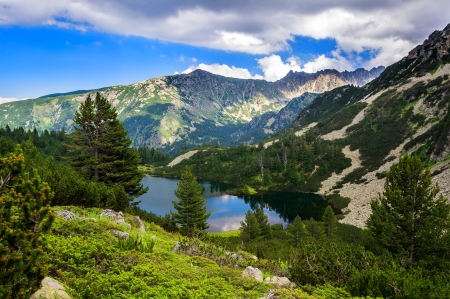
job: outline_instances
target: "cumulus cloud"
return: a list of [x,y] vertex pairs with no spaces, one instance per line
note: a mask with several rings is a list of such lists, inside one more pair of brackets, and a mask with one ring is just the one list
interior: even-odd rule
[[295,57],[290,57],[286,63],[284,63],[279,55],[272,54],[272,55],[257,60],[259,67],[264,73],[264,79],[268,81],[275,81],[280,79],[284,77],[290,70],[298,72],[301,71],[300,64],[299,66],[300,61]]
[[6,98],[0,97],[0,104],[11,102],[16,101],[24,100],[25,99],[10,98]]
[[[0,26],[9,26],[13,25],[28,26],[42,25],[76,29],[84,31],[93,30],[123,35],[131,35],[229,51],[269,55],[278,51],[289,50],[289,43],[297,36],[309,36],[315,39],[332,38],[336,40],[339,49],[345,53],[358,53],[368,50],[373,50],[374,55],[366,64],[370,66],[391,64],[405,55],[415,45],[422,42],[432,30],[441,29],[450,21],[450,10],[444,8],[448,6],[448,0],[420,0],[398,1],[387,0],[373,1],[341,0],[306,1],[276,0],[240,1],[236,0],[222,1],[199,0],[191,1],[167,0],[163,2],[154,0],[144,1],[97,0],[0,0]],[[346,64],[340,57],[317,56],[315,63],[307,67],[313,68],[321,64],[345,68]]]
[[259,75],[252,76],[248,69],[235,67],[236,66],[229,66],[225,64],[207,64],[201,63],[196,66],[192,66],[182,72],[182,74],[187,74],[197,69],[203,70],[215,74],[227,77],[230,77],[242,79],[262,79],[263,77]]

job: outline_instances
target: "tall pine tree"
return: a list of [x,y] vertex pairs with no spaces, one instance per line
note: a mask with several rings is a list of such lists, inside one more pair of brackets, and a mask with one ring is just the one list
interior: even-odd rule
[[211,214],[206,212],[206,201],[202,194],[202,186],[198,183],[196,178],[189,167],[187,166],[181,175],[181,179],[178,183],[178,187],[174,192],[178,199],[178,201],[173,201],[173,205],[177,212],[172,214],[175,220],[175,222],[181,226],[181,232],[185,235],[191,237],[195,235],[195,233],[203,231],[209,227],[207,220]]
[[109,186],[122,186],[130,198],[139,196],[145,193],[148,189],[143,187],[141,183],[142,175],[138,169],[140,162],[140,158],[136,150],[130,148],[131,142],[123,125],[117,118],[117,111],[106,98],[97,93],[94,101],[89,95],[84,103],[81,104],[78,111],[74,114],[74,131],[70,136],[74,144],[69,146],[73,155],[71,156],[73,166],[80,170],[89,178],[95,181],[104,183]]
[[450,206],[442,195],[439,196],[439,186],[432,184],[430,172],[424,165],[417,156],[412,156],[405,154],[398,163],[393,164],[386,177],[385,190],[382,196],[371,202],[372,213],[367,222],[369,230],[381,246],[394,253],[407,256],[410,269],[418,260],[448,256],[450,231]]

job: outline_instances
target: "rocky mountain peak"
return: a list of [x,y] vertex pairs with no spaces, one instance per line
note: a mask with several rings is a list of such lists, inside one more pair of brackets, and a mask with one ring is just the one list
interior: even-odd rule
[[450,23],[442,30],[437,30],[430,34],[428,38],[424,41],[422,45],[419,45],[409,52],[408,58],[410,59],[420,57],[425,59],[429,59],[435,56],[439,59],[446,60],[450,59]]

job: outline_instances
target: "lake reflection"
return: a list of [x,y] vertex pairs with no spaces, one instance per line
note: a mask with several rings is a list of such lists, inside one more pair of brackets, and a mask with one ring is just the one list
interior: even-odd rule
[[[239,197],[225,194],[225,190],[233,188],[230,185],[205,181],[200,181],[203,188],[203,195],[207,202],[206,206],[207,210],[211,215],[208,220],[210,227],[207,231],[222,231],[235,230],[239,229],[240,222],[244,220],[246,212],[250,209],[260,206],[268,216],[270,224],[281,223],[286,224],[291,221],[298,215],[304,219],[314,218],[320,220],[327,204],[320,196],[312,194],[284,193],[272,193],[256,196],[251,196]],[[163,216],[173,210],[173,206],[172,201],[177,200],[174,191],[177,187],[178,179],[170,179],[146,176],[142,181],[143,185],[149,187],[148,193],[140,197],[141,203],[138,205],[143,209]]]

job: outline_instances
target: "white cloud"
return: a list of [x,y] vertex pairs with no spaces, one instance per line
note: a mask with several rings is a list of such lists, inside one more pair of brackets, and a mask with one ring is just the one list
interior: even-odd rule
[[230,77],[242,79],[262,79],[262,76],[258,75],[252,76],[248,69],[235,67],[236,66],[229,66],[225,64],[206,64],[202,63],[196,66],[192,66],[182,72],[182,74],[187,74],[197,69],[203,70],[215,74],[227,77]]
[[272,55],[257,60],[259,67],[264,73],[264,79],[268,81],[275,81],[280,79],[284,77],[290,70],[298,72],[301,71],[300,65],[300,61],[295,57],[290,57],[287,61],[287,63],[284,63],[279,55],[272,54]]
[[356,65],[341,55],[339,49],[331,52],[332,57],[328,57],[323,54],[319,55],[313,60],[304,64],[302,70],[303,72],[313,73],[321,70],[328,69],[334,69],[341,72],[346,70],[351,71],[355,69]]
[[[450,9],[442,9],[448,6],[448,0],[414,0],[402,1],[382,0],[378,1],[334,0],[308,1],[274,0],[262,0],[245,4],[241,1],[210,1],[202,0],[190,1],[168,0],[164,1],[76,0],[0,0],[0,26],[30,26],[41,25],[75,29],[85,31],[93,30],[128,36],[130,35],[223,50],[268,55],[278,51],[289,50],[289,43],[296,36],[308,36],[315,39],[332,38],[336,40],[338,48],[347,54],[367,50],[376,50],[374,57],[366,64],[370,66],[391,64],[407,54],[413,46],[423,41],[432,31],[443,28],[450,21]],[[326,58],[319,55],[314,65],[307,66],[313,68],[321,64],[345,67],[345,63],[337,57]]]
[[16,101],[24,100],[25,99],[10,98],[6,98],[0,97],[0,104],[11,102]]
[[198,62],[196,61],[198,60],[194,57],[190,60],[194,63]]

